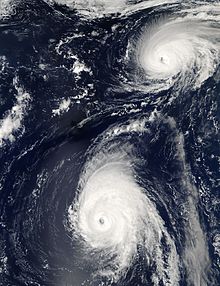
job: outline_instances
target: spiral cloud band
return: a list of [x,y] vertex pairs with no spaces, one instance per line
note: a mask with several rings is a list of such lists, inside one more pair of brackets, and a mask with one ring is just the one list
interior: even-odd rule
[[[206,240],[200,224],[196,207],[197,195],[197,190],[190,180],[185,156],[183,136],[176,130],[176,123],[173,118],[161,119],[162,122],[155,123],[156,118],[152,115],[149,119],[135,120],[128,123],[111,127],[96,140],[88,151],[86,162],[80,176],[77,193],[73,202],[68,211],[68,228],[74,241],[78,242],[85,261],[96,261],[92,274],[94,279],[107,279],[110,283],[119,283],[128,277],[134,275],[139,271],[143,283],[153,285],[180,285],[182,277],[182,269],[185,269],[186,280],[194,285],[207,285],[207,271],[209,263],[209,256],[207,250]],[[172,141],[171,149],[167,152],[173,157],[176,178],[164,186],[155,178],[161,176],[156,173],[152,176],[147,162],[144,161],[133,141],[138,134],[141,143],[149,141],[148,147],[150,150],[157,140],[153,130],[158,128],[158,123],[162,129],[167,129],[172,134],[171,138],[166,138],[167,147]],[[139,165],[145,168],[148,175],[147,181],[143,183],[141,176],[137,170]],[[160,162],[159,173],[161,168],[169,172],[167,165]],[[172,199],[169,188],[175,199],[170,207]],[[143,156],[148,157],[145,153],[152,152],[145,149]],[[152,161],[156,158],[158,154],[152,154]],[[152,127],[146,128],[151,120]],[[172,226],[167,223],[168,219],[172,221]],[[166,209],[169,214],[169,219],[166,215]],[[118,145],[119,137],[122,143]],[[138,271],[135,265],[140,265]],[[150,136],[154,138],[151,143]]]

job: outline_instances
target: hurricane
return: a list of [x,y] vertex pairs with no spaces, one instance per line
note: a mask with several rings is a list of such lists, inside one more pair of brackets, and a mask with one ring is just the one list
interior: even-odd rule
[[[187,89],[198,89],[210,77],[215,73],[219,64],[219,5],[217,4],[208,6],[200,3],[199,7],[189,8],[187,4],[180,8],[175,4],[169,8],[161,6],[154,8],[159,11],[157,17],[150,17],[145,24],[141,23],[139,18],[135,19],[135,23],[137,31],[126,40],[124,54],[120,59],[121,67],[115,71],[118,75],[119,81],[119,85],[122,84],[122,89],[135,91],[139,90],[148,93],[157,93],[172,88],[177,92]],[[125,40],[123,38],[118,40]]]
[[[163,187],[158,180],[152,179],[152,174],[148,173],[149,179],[144,182],[138,175],[139,165],[146,163],[139,159],[134,143],[127,139],[128,134],[124,133],[114,134],[114,127],[102,136],[109,140],[101,142],[93,147],[92,156],[85,165],[85,169],[80,176],[77,195],[69,210],[68,226],[74,240],[80,240],[79,247],[93,259],[99,261],[93,272],[94,280],[103,277],[108,281],[118,282],[131,272],[133,276],[137,270],[134,265],[139,260],[142,270],[149,266],[148,275],[140,273],[143,285],[161,285],[176,285],[180,282],[181,270],[185,268],[187,280],[190,284],[207,283],[207,269],[209,262],[206,240],[202,231],[195,206],[196,198],[196,188],[190,180],[186,164],[184,160],[185,155],[182,136],[174,130],[173,139],[176,144],[173,148],[173,156],[179,175],[176,179],[180,190],[172,190],[177,196],[181,196],[177,191],[183,192],[182,210],[185,215],[179,213],[179,219],[187,220],[180,222],[178,226],[168,225],[162,209],[158,209],[158,203],[165,208],[169,208],[166,201],[158,195]],[[141,125],[143,129],[139,137],[150,137],[155,126],[147,127],[144,122],[135,121],[136,129],[129,135],[135,138]],[[165,118],[159,123],[172,130],[176,124],[172,118]],[[119,153],[115,143],[122,134],[125,140]],[[179,253],[177,243],[187,238],[189,241]],[[194,257],[201,254],[201,261],[197,262]],[[189,196],[194,192],[195,197],[192,202]],[[168,213],[172,216],[172,212],[170,208]],[[148,139],[140,138],[144,141]],[[195,272],[191,273],[192,268]],[[127,140],[131,142],[128,145]]]
[[[158,89],[163,88],[169,88],[173,85],[176,85],[181,88],[192,86],[192,88],[199,88],[203,82],[213,75],[218,65],[219,55],[219,29],[212,27],[212,23],[201,23],[193,19],[186,20],[182,19],[178,19],[163,22],[159,24],[154,24],[147,33],[141,40],[137,58],[139,65],[142,67],[146,74],[146,78],[150,83],[158,80]],[[154,89],[157,90],[157,85]]]
[[9,0],[0,2],[0,221],[0,284],[11,286],[20,285],[61,286],[215,286],[220,284],[220,228],[219,224],[220,140],[219,136],[220,102],[220,4],[216,1],[116,0]]
[[[108,158],[109,162],[94,171],[91,176],[86,182],[78,202],[69,212],[71,224],[75,229],[77,234],[83,237],[85,245],[85,250],[89,252],[94,252],[98,257],[100,268],[98,274],[110,277],[114,280],[128,271],[138,252],[143,247],[144,258],[148,264],[150,259],[154,254],[157,271],[152,277],[152,281],[162,281],[173,286],[178,280],[178,268],[177,270],[178,257],[174,243],[164,227],[164,223],[159,216],[154,205],[144,193],[132,177],[131,171],[127,162],[123,158],[116,160],[115,156],[122,157],[118,154],[114,154],[112,158]],[[170,254],[164,254],[160,246],[162,238],[170,249]],[[167,256],[167,262],[162,260]]]

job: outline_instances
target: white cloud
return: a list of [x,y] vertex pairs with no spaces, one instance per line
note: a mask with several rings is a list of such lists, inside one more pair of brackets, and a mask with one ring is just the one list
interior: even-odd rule
[[16,101],[15,105],[11,108],[13,109],[7,111],[5,115],[1,120],[0,118],[0,145],[1,147],[8,141],[12,142],[15,141],[15,136],[18,130],[23,129],[25,128],[23,127],[22,126],[22,122],[24,118],[26,109],[29,104],[30,98],[31,100],[29,93],[28,93],[20,86],[19,85],[17,77],[14,80],[14,85],[17,92]]
[[60,103],[57,109],[53,109],[52,111],[53,115],[60,115],[66,111],[68,111],[70,107],[71,103],[71,99],[69,98],[67,99],[63,99]]

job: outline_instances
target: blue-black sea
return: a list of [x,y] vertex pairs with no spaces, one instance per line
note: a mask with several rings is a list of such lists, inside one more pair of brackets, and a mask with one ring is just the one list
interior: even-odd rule
[[219,1],[139,0],[0,0],[0,286],[216,286],[220,285],[220,57],[220,6]]

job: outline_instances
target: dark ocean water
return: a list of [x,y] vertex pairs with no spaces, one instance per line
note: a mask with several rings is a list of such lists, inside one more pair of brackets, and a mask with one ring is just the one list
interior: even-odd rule
[[[220,144],[219,131],[220,107],[219,56],[215,59],[215,65],[210,74],[208,68],[215,45],[220,51],[220,7],[206,1],[200,11],[192,13],[199,25],[206,24],[206,42],[215,39],[207,60],[202,52],[195,63],[205,62],[209,75],[195,84],[195,80],[203,66],[195,66],[187,73],[175,77],[174,83],[166,85],[162,78],[152,78],[147,80],[143,69],[138,66],[135,54],[145,28],[154,26],[162,18],[164,22],[186,16],[181,10],[198,8],[196,1],[185,4],[169,4],[138,6],[142,1],[131,1],[126,5],[134,6],[133,10],[123,14],[123,7],[116,13],[103,14],[108,7],[114,7],[115,3],[102,6],[95,16],[89,9],[99,3],[88,2],[88,14],[84,14],[66,1],[69,6],[48,3],[41,0],[13,1],[13,9],[4,12],[0,22],[0,220],[0,284],[5,286],[30,285],[54,286],[105,285],[125,286],[150,285],[220,285],[220,235],[219,184]],[[93,224],[93,214],[100,208],[99,223],[107,227],[106,233]],[[182,42],[184,62],[189,53]],[[167,35],[178,33],[173,27]],[[199,35],[190,31],[190,37]],[[185,65],[180,56],[180,66]]]

